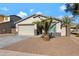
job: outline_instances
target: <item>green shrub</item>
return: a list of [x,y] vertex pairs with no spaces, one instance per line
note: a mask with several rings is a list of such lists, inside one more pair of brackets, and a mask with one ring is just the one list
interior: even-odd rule
[[77,36],[75,37],[79,37],[79,33],[71,33]]
[[76,35],[76,37],[79,37],[79,35]]
[[76,37],[79,37],[79,33],[76,33]]

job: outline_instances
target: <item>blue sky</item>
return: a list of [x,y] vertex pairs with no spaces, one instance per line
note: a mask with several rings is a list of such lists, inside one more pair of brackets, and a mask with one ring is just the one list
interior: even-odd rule
[[65,9],[65,5],[62,3],[0,3],[0,14],[7,15],[17,15],[23,18],[36,13],[37,14],[43,14],[49,16],[53,16],[61,18],[63,16],[67,16],[65,15],[72,16],[70,13],[67,13],[63,10]]
[[[68,15],[68,13],[67,13],[63,10],[61,10],[61,7],[64,5],[60,3],[46,3],[48,4],[44,3],[38,3],[40,4],[36,3],[35,4],[33,3],[24,3],[26,4],[22,3],[11,3],[7,4],[9,3],[5,4],[7,3],[3,4],[4,3],[0,4],[0,14],[8,15],[12,14],[16,14],[16,16],[19,12],[23,12],[27,14],[27,16],[32,14],[35,13],[39,13],[37,12],[42,13],[46,15],[53,16],[59,16]],[[63,6],[63,8],[64,8],[64,7]]]

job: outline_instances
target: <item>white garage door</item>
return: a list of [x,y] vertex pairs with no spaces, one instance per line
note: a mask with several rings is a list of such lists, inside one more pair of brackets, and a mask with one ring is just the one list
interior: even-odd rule
[[34,35],[34,25],[21,25],[20,27],[19,25],[18,32],[19,30],[18,34],[21,35]]

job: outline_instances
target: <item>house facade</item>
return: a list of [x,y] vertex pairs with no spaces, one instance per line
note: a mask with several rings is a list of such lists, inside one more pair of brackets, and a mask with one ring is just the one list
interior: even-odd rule
[[[39,14],[35,14],[24,19],[25,20],[20,21],[16,24],[16,30],[18,32],[18,35],[31,35],[34,36],[34,35],[39,35],[39,34],[42,34],[42,31],[41,30],[37,28],[36,24],[33,24],[33,22],[40,21],[43,19],[49,18],[48,16],[40,15]],[[52,33],[59,33],[60,35],[64,36],[64,32],[62,33],[61,31],[62,31],[61,24],[63,23],[60,20],[56,19],[53,21],[54,23],[51,24],[55,26],[49,31],[50,34],[52,32]],[[64,31],[64,30],[63,31]]]
[[12,28],[16,28],[16,22],[22,19],[21,17],[14,15],[10,15],[10,20]]
[[16,34],[16,30],[14,29],[17,29],[13,27],[15,27],[15,23],[22,18],[18,17],[20,16],[10,15],[11,16],[0,15],[0,34],[12,33],[15,32]]
[[8,16],[0,15],[0,23],[2,23],[10,21],[10,17]]
[[0,34],[6,34],[4,33],[8,34],[6,33],[11,33],[11,23],[9,22],[2,22],[4,23],[0,23]]
[[6,33],[10,33],[11,31],[11,24],[9,23],[10,19],[10,17],[8,16],[0,15],[0,34]]

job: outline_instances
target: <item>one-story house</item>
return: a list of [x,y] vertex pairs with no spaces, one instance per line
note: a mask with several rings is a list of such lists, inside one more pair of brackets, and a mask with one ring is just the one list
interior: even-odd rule
[[[42,33],[41,29],[39,32],[37,27],[35,23],[34,25],[33,22],[37,21],[41,21],[43,19],[49,18],[49,16],[45,16],[40,14],[35,14],[33,15],[32,15],[18,22],[17,22],[16,26],[16,30],[18,33],[18,35],[34,35],[32,36],[37,35],[38,35]],[[62,21],[55,18],[54,17],[54,21],[52,22],[55,22],[51,24],[55,26],[48,32],[56,33],[60,33],[61,36],[65,36],[66,32],[65,33],[65,28],[63,27],[64,28],[61,27],[62,23]]]

